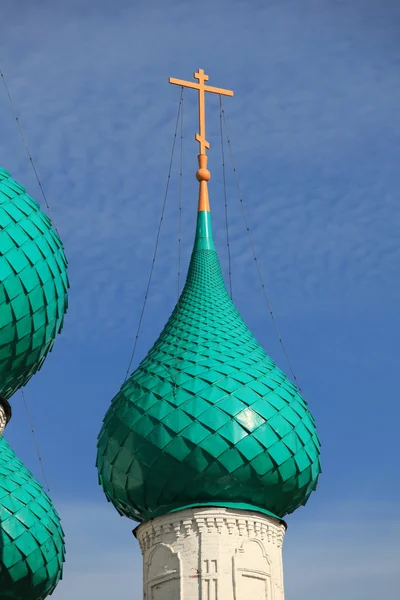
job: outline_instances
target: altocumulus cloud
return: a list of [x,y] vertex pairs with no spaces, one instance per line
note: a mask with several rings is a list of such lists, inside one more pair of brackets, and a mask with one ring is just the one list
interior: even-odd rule
[[[340,597],[349,600],[372,600],[397,597],[400,581],[398,566],[400,559],[398,540],[400,533],[400,519],[390,519],[389,514],[395,514],[394,507],[388,504],[373,506],[361,502],[333,507],[324,515],[313,517],[307,509],[290,518],[284,548],[285,591],[287,600],[335,600]],[[142,564],[140,551],[131,531],[135,523],[119,517],[109,504],[101,503],[77,503],[60,505],[68,546],[68,557],[64,578],[52,597],[56,600],[62,600],[94,598],[101,600],[128,597],[137,600],[142,598]]]
[[[66,5],[60,2],[27,8],[22,19],[18,3],[6,2],[8,25],[0,43],[6,57],[4,68],[66,246],[74,291],[65,335],[96,337],[135,326],[132,308],[142,301],[165,184],[178,91],[167,84],[167,76],[190,77],[194,64],[207,67],[215,84],[235,88],[236,98],[225,101],[239,172],[259,257],[281,312],[312,310],[322,304],[334,308],[338,300],[353,309],[365,298],[399,297],[394,275],[399,261],[399,233],[394,216],[398,211],[395,192],[400,184],[397,162],[400,86],[395,72],[399,48],[394,42],[392,22],[381,5],[365,0],[349,4],[326,2],[253,2],[251,12],[246,4],[220,0],[207,6],[207,43],[201,51],[193,30],[197,25],[197,9],[179,1],[145,7],[121,2],[117,11],[110,2]],[[173,299],[176,263],[177,209],[178,186],[174,186],[165,220],[153,291],[158,309]],[[238,292],[257,286],[254,275],[232,176],[228,177],[234,278],[239,281]],[[188,182],[184,191],[184,256],[189,252],[197,192],[193,178],[196,150],[192,135],[196,127],[194,97],[185,100],[185,172]],[[217,240],[223,256],[223,201],[218,143],[218,98],[212,98],[209,107],[210,166],[213,172],[211,191]],[[4,118],[2,139],[7,141],[7,167],[39,197],[11,117]],[[4,116],[10,111],[3,96],[0,107]]]
[[[207,44],[202,49],[194,32],[198,25],[198,6],[187,2],[129,2],[58,0],[32,3],[3,0],[1,9],[8,19],[0,40],[2,64],[70,260],[71,291],[68,318],[58,352],[69,352],[84,340],[105,349],[115,332],[119,347],[135,328],[147,278],[165,185],[179,90],[167,84],[168,75],[189,79],[194,68],[205,67],[215,85],[234,88],[236,96],[225,103],[236,162],[255,244],[275,309],[295,321],[299,312],[374,311],[374,300],[383,314],[387,303],[399,299],[398,272],[400,242],[398,220],[400,102],[398,24],[400,5],[397,1],[355,0],[351,2],[273,0],[248,2],[216,0],[207,4]],[[398,596],[399,521],[385,518],[396,511],[377,502],[371,507],[335,507],[322,516],[311,507],[290,519],[284,552],[287,600],[367,600]],[[54,596],[55,600],[141,598],[141,557],[129,523],[118,517],[106,503],[64,502],[58,505],[67,534],[68,552],[65,577]],[[58,387],[46,389],[48,406],[42,405],[43,440],[49,440],[53,472],[61,478],[60,494],[82,489],[88,477],[99,424],[119,381],[116,367],[108,374],[79,354],[75,366],[70,356],[61,358],[54,380]],[[314,363],[330,365],[328,384],[313,378],[315,393],[322,398],[319,422],[326,410],[324,441],[331,450],[331,466],[342,459],[334,437],[348,435],[343,458],[369,446],[369,421],[360,445],[336,415],[352,414],[355,420],[366,413],[364,391],[377,379],[370,401],[385,397],[387,415],[399,409],[387,383],[388,367],[396,361],[395,342],[387,350],[385,337],[371,350],[371,330],[365,326],[364,348],[355,353],[347,335],[337,344],[333,332],[318,331],[318,337]],[[179,164],[176,160],[148,312],[154,330],[144,342],[144,353],[164,324],[176,297],[178,186]],[[247,322],[262,324],[253,268],[232,174],[228,175],[234,297]],[[185,96],[185,139],[183,225],[183,258],[187,262],[193,233],[196,201],[194,132],[196,128],[195,100],[189,91]],[[222,262],[226,268],[223,198],[217,98],[210,98],[208,105],[212,202],[215,236]],[[5,95],[0,93],[1,134],[0,145],[1,163],[39,199],[40,195],[16,131]],[[388,446],[398,439],[394,417],[380,438],[380,453],[358,474],[371,483],[370,470],[392,479],[396,453]],[[343,373],[352,379],[362,371],[345,370],[337,357],[355,363],[364,361],[372,372],[361,387],[336,394]],[[67,423],[72,396],[79,419],[74,419],[73,446]],[[13,429],[30,464],[31,451],[19,426]],[[69,386],[63,398],[61,387],[67,357]],[[384,331],[394,332],[393,323],[373,321]],[[338,468],[331,488],[340,489]],[[42,380],[38,377],[28,390],[31,395]],[[57,364],[54,353],[43,372]],[[381,455],[392,456],[383,470]],[[17,404],[13,421],[20,424]],[[323,384],[329,387],[325,404]],[[57,444],[64,452],[52,453]],[[328,336],[321,346],[320,334]]]

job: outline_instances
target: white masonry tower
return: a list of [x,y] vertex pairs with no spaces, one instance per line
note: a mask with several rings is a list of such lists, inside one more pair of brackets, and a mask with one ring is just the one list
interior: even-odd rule
[[135,533],[143,555],[144,600],[284,600],[282,557],[282,545],[285,529],[284,522],[253,511],[205,507],[188,509],[154,519],[139,526]]

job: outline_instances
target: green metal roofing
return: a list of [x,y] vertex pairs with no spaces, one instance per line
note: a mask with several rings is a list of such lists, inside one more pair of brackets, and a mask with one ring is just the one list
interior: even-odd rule
[[64,536],[59,517],[46,493],[33,476],[16,456],[4,438],[0,437],[0,600],[42,600],[52,593],[61,578],[65,552],[64,547]]
[[243,321],[226,290],[212,239],[210,213],[199,212],[195,242],[185,286],[178,303],[160,336],[145,358],[115,396],[107,413],[99,436],[97,462],[100,482],[107,497],[120,513],[140,522],[180,508],[199,505],[224,505],[263,511],[281,517],[306,503],[317,482],[320,471],[320,445],[313,418],[305,402],[294,386],[268,356]]
[[25,191],[20,185],[11,178],[8,172],[0,168],[0,395],[8,399],[21,387],[25,385],[32,376],[42,365],[48,352],[52,349],[56,335],[60,332],[67,307],[67,264],[62,244],[49,219],[40,209],[38,205]]

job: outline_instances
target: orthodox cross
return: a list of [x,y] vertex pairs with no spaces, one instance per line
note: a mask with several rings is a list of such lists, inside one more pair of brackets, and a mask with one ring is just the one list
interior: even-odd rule
[[199,122],[199,133],[195,135],[195,139],[199,142],[200,150],[200,155],[206,155],[206,149],[210,149],[210,144],[206,140],[205,113],[205,92],[209,92],[221,95],[230,96],[234,95],[233,91],[214,87],[204,84],[209,80],[209,76],[205,74],[203,69],[199,69],[198,72],[194,73],[194,78],[198,80],[198,83],[173,78],[169,78],[169,83],[198,90]]

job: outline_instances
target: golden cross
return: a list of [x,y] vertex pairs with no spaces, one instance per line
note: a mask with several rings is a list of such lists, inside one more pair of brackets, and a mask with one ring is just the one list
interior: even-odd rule
[[221,95],[230,96],[234,95],[233,91],[214,87],[204,84],[209,80],[209,76],[205,74],[203,69],[199,69],[199,71],[194,74],[194,78],[198,80],[198,83],[171,78],[169,78],[169,83],[198,90],[199,106],[199,133],[195,135],[195,139],[199,142],[200,148],[200,155],[206,154],[206,149],[210,149],[210,144],[206,141],[205,114],[205,92],[209,92]]

